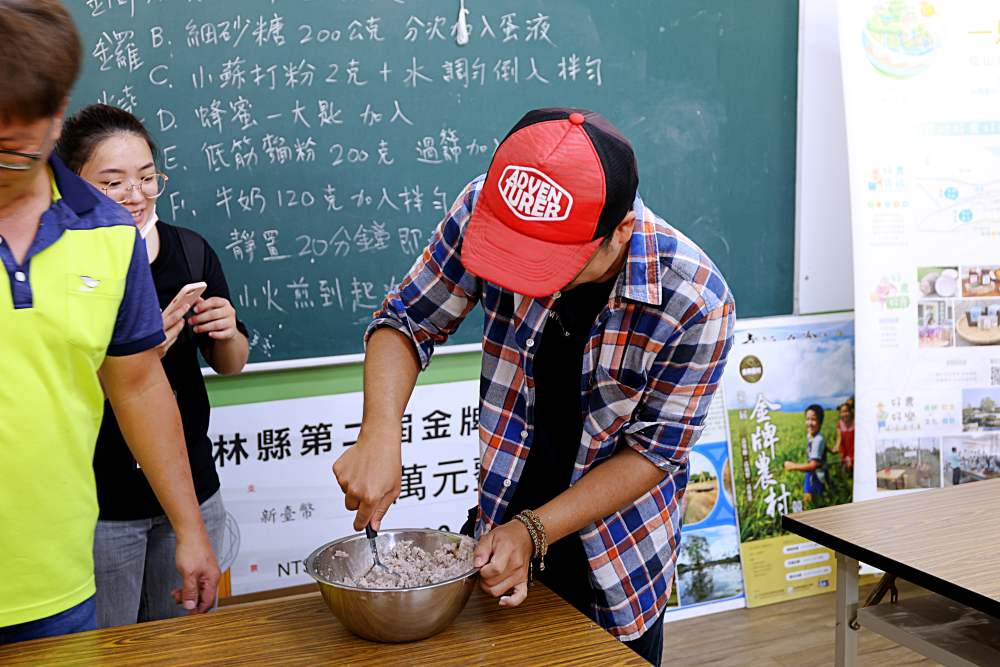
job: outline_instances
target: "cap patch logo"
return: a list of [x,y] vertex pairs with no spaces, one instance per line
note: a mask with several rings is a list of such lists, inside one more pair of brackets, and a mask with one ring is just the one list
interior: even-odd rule
[[570,213],[573,203],[573,197],[567,190],[541,171],[528,167],[512,165],[505,168],[500,177],[498,185],[501,196],[514,215],[523,220],[530,221],[552,222],[566,220]]

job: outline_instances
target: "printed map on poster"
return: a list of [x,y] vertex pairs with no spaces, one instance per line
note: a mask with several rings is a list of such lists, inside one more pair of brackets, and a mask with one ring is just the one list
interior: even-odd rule
[[742,561],[748,607],[766,604],[831,590],[835,582],[835,562],[830,551],[796,536],[782,533],[781,515],[851,501],[853,466],[853,398],[854,384],[853,323],[848,315],[767,318],[737,321],[734,346],[725,374],[725,397],[728,416]]

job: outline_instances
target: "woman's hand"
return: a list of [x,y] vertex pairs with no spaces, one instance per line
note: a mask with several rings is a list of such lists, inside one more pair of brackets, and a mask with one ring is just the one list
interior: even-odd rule
[[162,359],[177,339],[184,325],[183,314],[175,309],[162,313],[163,323],[163,328],[166,338],[157,348],[158,355]]
[[222,297],[211,297],[207,299],[199,299],[193,308],[195,315],[189,318],[188,323],[193,327],[193,331],[199,334],[206,333],[212,338],[219,341],[230,340],[235,337],[238,331],[236,324],[236,312],[231,303]]

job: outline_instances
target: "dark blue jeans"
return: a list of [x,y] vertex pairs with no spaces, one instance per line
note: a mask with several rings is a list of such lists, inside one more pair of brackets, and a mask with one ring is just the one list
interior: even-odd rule
[[95,596],[92,596],[83,602],[63,612],[44,618],[20,624],[0,628],[0,645],[93,630],[97,628]]

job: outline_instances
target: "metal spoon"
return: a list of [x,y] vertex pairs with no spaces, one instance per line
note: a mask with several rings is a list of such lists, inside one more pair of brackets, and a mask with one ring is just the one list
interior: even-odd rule
[[379,559],[376,543],[377,533],[370,525],[366,525],[365,529],[365,533],[369,543],[374,562],[372,566],[363,576],[367,576],[374,568],[378,567],[383,571],[395,577],[398,583],[400,576],[392,571],[385,565]]

